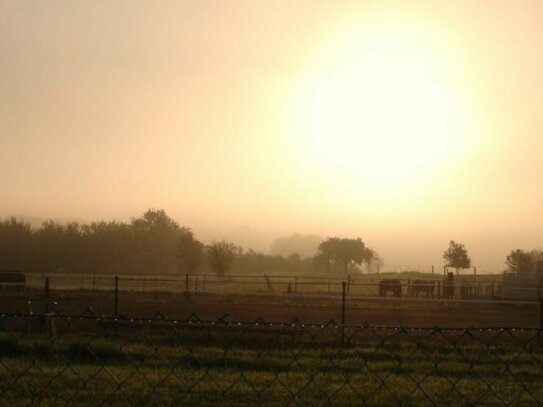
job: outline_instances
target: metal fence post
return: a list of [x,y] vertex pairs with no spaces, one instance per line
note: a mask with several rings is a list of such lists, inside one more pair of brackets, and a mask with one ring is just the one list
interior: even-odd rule
[[345,343],[345,319],[346,299],[346,288],[347,284],[344,280],[342,283],[342,301],[341,322],[341,345],[343,346]]
[[117,276],[115,276],[114,283],[115,283],[114,290],[114,318],[117,318],[118,316],[118,289],[119,277]]
[[44,312],[46,315],[49,311],[49,298],[50,286],[50,282],[49,277],[46,277],[44,283]]

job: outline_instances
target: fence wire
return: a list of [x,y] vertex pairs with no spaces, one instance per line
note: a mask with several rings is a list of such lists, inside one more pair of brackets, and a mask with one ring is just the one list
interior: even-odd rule
[[543,338],[541,330],[516,328],[464,329],[414,328],[361,325],[342,325],[333,321],[322,324],[305,324],[298,320],[287,323],[269,322],[259,318],[251,322],[232,322],[226,317],[213,321],[206,321],[193,314],[182,320],[171,320],[158,313],[151,319],[117,319],[93,315],[90,309],[82,316],[0,314],[0,406],[179,406],[239,406],[243,405],[288,406],[350,405],[381,406],[543,406]]

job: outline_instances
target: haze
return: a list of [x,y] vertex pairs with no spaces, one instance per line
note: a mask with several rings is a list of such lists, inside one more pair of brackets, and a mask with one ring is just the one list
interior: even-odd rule
[[1,1],[0,6],[0,215],[80,220],[125,219],[142,214],[147,208],[161,208],[204,241],[227,239],[244,246],[267,252],[275,238],[296,233],[329,236],[360,237],[384,258],[386,269],[442,265],[441,255],[451,238],[465,244],[477,269],[490,272],[503,271],[506,253],[515,248],[531,249],[543,247],[542,135],[541,96],[543,92],[543,4],[539,1],[412,1],[337,2],[331,1],[54,1]]

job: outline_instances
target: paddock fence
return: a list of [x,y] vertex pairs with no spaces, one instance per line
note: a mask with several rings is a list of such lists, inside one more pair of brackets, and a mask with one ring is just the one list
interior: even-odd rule
[[[53,273],[26,273],[26,287],[30,289],[42,289],[48,279],[50,288],[57,290],[86,290],[93,291],[114,290],[138,292],[168,292],[184,294],[198,293],[203,294],[236,294],[293,297],[336,297],[342,295],[342,281],[347,281],[347,295],[352,298],[361,298],[386,299],[394,296],[386,292],[384,297],[380,295],[380,282],[388,278],[386,274],[376,275],[356,275],[345,278],[302,275],[271,275],[263,274],[245,275],[237,274],[220,277],[214,274],[148,275],[130,275],[126,274],[117,276],[94,273],[71,274]],[[399,278],[402,300],[438,300],[444,298],[455,301],[512,302],[537,304],[539,299],[543,296],[543,289],[535,279],[521,279],[509,276],[481,276],[454,276],[451,295],[445,295],[445,283],[441,274],[432,277],[412,278]]]

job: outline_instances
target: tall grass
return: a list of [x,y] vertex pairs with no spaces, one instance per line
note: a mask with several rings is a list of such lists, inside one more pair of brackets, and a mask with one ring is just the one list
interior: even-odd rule
[[531,342],[523,345],[493,341],[466,340],[463,335],[450,341],[404,337],[399,340],[389,337],[361,338],[344,347],[325,343],[297,341],[256,340],[241,336],[211,338],[182,334],[164,337],[111,337],[67,335],[51,339],[36,335],[28,336],[1,334],[0,339],[0,400],[6,405],[56,406],[61,405],[147,405],[152,406],[175,405],[199,406],[208,405],[336,405],[403,406],[438,405],[442,406],[505,405],[534,406],[543,404],[543,349]]

